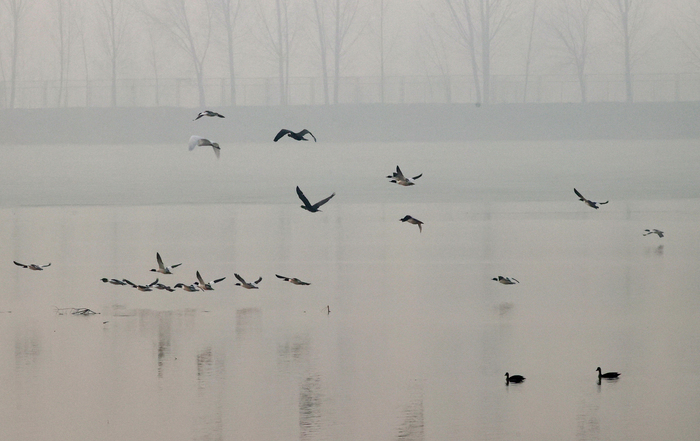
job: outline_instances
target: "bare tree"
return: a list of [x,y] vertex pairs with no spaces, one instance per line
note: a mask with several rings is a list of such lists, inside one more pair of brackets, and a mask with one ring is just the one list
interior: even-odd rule
[[616,30],[618,40],[622,48],[624,60],[624,73],[626,92],[626,102],[632,102],[634,98],[633,93],[633,75],[632,75],[634,64],[641,54],[641,45],[638,41],[640,32],[646,25],[646,13],[649,8],[649,4],[648,0],[607,0],[607,6],[604,10]]
[[124,0],[97,0],[96,5],[100,22],[100,40],[107,57],[110,71],[111,81],[111,106],[117,106],[117,86],[118,66],[121,60],[123,48],[127,38],[127,31],[133,15],[132,11]]
[[689,56],[689,62],[696,67],[700,67],[700,1],[695,0],[688,5],[687,9],[679,9],[676,11],[679,19],[686,23],[687,27],[675,27],[673,30],[676,36],[683,44]]
[[318,34],[318,47],[321,65],[324,98],[324,102],[327,106],[330,102],[328,66],[328,32],[325,19],[326,15],[323,0],[313,0],[314,12],[314,21]]
[[262,41],[267,44],[268,48],[275,56],[277,65],[278,73],[280,100],[280,105],[285,105],[288,103],[289,95],[288,89],[289,79],[290,52],[295,33],[293,28],[290,28],[290,0],[275,0],[275,7],[272,13],[275,17],[269,18],[269,11],[266,11],[262,2],[256,2],[259,16],[262,23],[264,34]]
[[[451,20],[457,31],[458,40],[469,50],[469,57],[471,62],[477,97],[477,101],[487,104],[491,101],[490,94],[491,69],[492,51],[495,39],[514,12],[514,0],[444,0],[449,12]],[[479,78],[479,70],[481,74],[481,82]]]
[[230,105],[236,106],[236,80],[234,56],[235,36],[237,22],[241,8],[241,0],[215,0],[222,13],[220,16],[223,22],[224,28],[226,33],[227,41],[228,67],[230,86]]
[[584,104],[587,100],[587,88],[585,72],[586,64],[589,54],[589,35],[591,15],[595,4],[595,0],[560,0],[554,7],[547,22],[549,28],[559,43],[561,51],[563,52],[566,64],[570,64],[575,68],[580,88],[581,100]]
[[535,27],[536,20],[537,16],[538,0],[533,0],[532,12],[528,37],[528,46],[526,55],[525,70],[525,74],[523,96],[523,103],[527,102],[527,93],[529,77],[531,60],[532,52],[532,46]]
[[23,26],[23,22],[26,16],[31,0],[2,0],[3,5],[9,14],[10,32],[10,39],[9,43],[10,47],[9,53],[10,61],[10,96],[9,107],[14,108],[15,104],[17,80],[17,72],[21,46],[20,41],[22,37],[21,32]]
[[160,8],[154,12],[144,8],[144,11],[150,19],[164,29],[173,37],[173,41],[186,53],[194,68],[197,82],[199,102],[200,107],[206,107],[206,101],[204,83],[204,62],[210,45],[212,29],[212,12],[208,0],[163,0],[160,4]]
[[74,0],[54,0],[53,16],[56,28],[54,38],[52,39],[56,47],[58,54],[59,73],[57,101],[57,106],[65,106],[67,98],[67,91],[64,92],[65,82],[65,78],[69,70],[70,64],[71,49],[77,37],[75,17],[73,15],[75,7]]

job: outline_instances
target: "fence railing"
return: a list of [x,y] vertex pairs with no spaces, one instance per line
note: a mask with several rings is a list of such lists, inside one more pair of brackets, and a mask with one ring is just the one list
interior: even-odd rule
[[[378,77],[344,77],[340,79],[338,103],[380,103],[383,95],[385,103],[476,103],[476,91],[472,76],[388,76],[383,81]],[[23,81],[16,84],[14,108],[65,107],[108,107],[112,105],[111,84],[110,80],[71,80],[63,81]],[[527,96],[525,78],[521,75],[494,75],[491,79],[491,103],[550,103],[581,102],[580,86],[577,77],[568,75],[531,75],[527,82]],[[118,79],[116,105],[122,107],[198,107],[200,102],[196,80],[188,78],[162,78],[157,79]],[[673,74],[636,74],[633,78],[634,102],[700,101],[700,73],[677,73]],[[235,81],[236,105],[271,106],[280,104],[280,90],[278,78],[240,78]],[[587,75],[586,80],[587,102],[622,102],[626,97],[623,75]],[[295,77],[289,79],[287,90],[287,103],[293,105],[325,105],[324,85],[319,77]],[[230,80],[210,78],[204,84],[206,106],[228,106],[232,104]],[[0,108],[9,108],[10,82],[0,82]],[[331,105],[333,86],[332,82],[329,86]]]

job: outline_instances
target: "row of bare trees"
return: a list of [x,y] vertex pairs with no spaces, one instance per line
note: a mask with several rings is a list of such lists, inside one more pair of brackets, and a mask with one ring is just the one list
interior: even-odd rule
[[[14,107],[19,73],[31,71],[41,58],[56,60],[51,72],[59,82],[58,105],[66,105],[65,81],[70,78],[110,78],[110,103],[118,106],[118,77],[149,77],[157,82],[162,75],[195,77],[201,106],[206,106],[206,77],[226,75],[229,85],[235,85],[242,60],[251,72],[249,57],[262,66],[254,72],[275,72],[280,104],[288,104],[292,68],[318,72],[322,82],[323,99],[326,104],[341,102],[341,80],[349,69],[378,75],[383,102],[388,59],[414,75],[423,69],[447,76],[458,70],[472,78],[476,102],[490,104],[493,69],[525,72],[524,101],[527,97],[527,82],[535,60],[557,60],[554,71],[576,73],[582,102],[587,102],[587,79],[592,57],[602,58],[601,52],[613,60],[609,72],[617,69],[624,74],[627,102],[634,100],[633,77],[637,64],[648,52],[659,34],[669,29],[700,68],[700,0],[677,0],[666,24],[655,14],[653,0],[0,0],[0,73],[6,85],[9,107]],[[230,104],[237,104],[236,87],[230,87]],[[54,53],[46,54],[46,40],[50,40]]]

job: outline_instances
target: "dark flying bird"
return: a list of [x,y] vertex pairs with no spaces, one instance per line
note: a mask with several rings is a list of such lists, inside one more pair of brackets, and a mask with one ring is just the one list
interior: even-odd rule
[[643,236],[646,236],[652,234],[657,234],[659,237],[660,238],[664,237],[664,232],[657,229],[653,229],[651,230],[647,229],[646,229],[644,234],[643,232]]
[[224,116],[218,113],[209,110],[205,110],[205,111],[199,113],[198,116],[192,121],[195,121],[199,119],[204,116],[210,117],[214,117],[225,118]]
[[407,222],[411,224],[418,225],[419,229],[419,232],[422,232],[422,226],[423,222],[409,215],[405,215],[400,221],[405,222]]
[[494,278],[491,280],[497,281],[502,284],[506,285],[510,285],[515,284],[520,282],[518,280],[514,278],[510,278],[502,276],[498,276],[498,278]]
[[179,263],[168,267],[164,266],[162,259],[158,252],[157,253],[156,257],[157,257],[158,268],[156,269],[151,269],[150,271],[154,272],[158,272],[164,274],[172,274],[172,269],[177,267],[181,265],[183,263]]
[[276,274],[276,278],[277,277],[293,284],[298,285],[310,285],[310,283],[304,282],[297,278],[291,278],[283,276]]
[[303,137],[308,133],[314,140],[316,142],[315,136],[309,131],[305,129],[297,133],[291,131],[287,129],[283,129],[278,132],[273,141],[276,142],[284,136],[286,135],[298,141],[307,141],[309,140]]
[[219,278],[207,283],[203,279],[199,271],[196,271],[196,276],[198,280],[199,281],[194,283],[203,291],[212,290],[214,290],[213,285],[216,283],[223,281],[226,277]]
[[236,283],[236,286],[242,286],[243,288],[250,289],[259,289],[257,285],[261,282],[262,278],[263,277],[259,277],[259,279],[254,282],[249,283],[244,280],[239,274],[235,273],[234,272],[234,276],[240,281],[240,283]]
[[133,287],[136,288],[141,291],[147,292],[152,291],[152,287],[158,284],[158,279],[157,279],[153,282],[147,285],[138,285],[124,278],[124,282]]
[[578,196],[580,200],[589,206],[595,209],[599,209],[598,205],[601,205],[606,204],[610,201],[600,202],[595,202],[587,199],[582,196],[580,192],[578,192],[574,187],[574,191],[577,196]]
[[316,212],[321,211],[319,208],[326,203],[335,196],[335,192],[328,197],[312,205],[297,185],[296,190],[297,194],[301,201],[305,204],[300,207],[310,212]]
[[601,378],[608,379],[617,379],[621,374],[622,373],[614,372],[600,373],[602,372],[600,367],[599,366],[596,370],[598,373],[598,379],[600,380]]
[[508,372],[505,373],[506,380],[506,384],[513,383],[522,383],[526,378],[520,375],[515,375],[511,376],[510,377]]
[[397,164],[396,171],[397,172],[393,172],[392,175],[386,177],[392,180],[389,182],[395,183],[402,186],[411,186],[416,184],[413,181],[421,177],[422,173],[410,179],[405,177]]
[[50,266],[52,264],[50,263],[43,265],[31,264],[27,265],[20,263],[16,261],[12,261],[15,262],[13,263],[24,268],[36,271],[42,271],[44,267],[45,268]]
[[115,285],[120,285],[122,286],[128,284],[122,280],[102,278],[101,281],[105,283],[109,283]]
[[191,151],[198,146],[211,146],[218,160],[220,156],[220,148],[219,144],[215,142],[211,142],[211,141],[205,138],[199,136],[193,135],[189,141],[189,151]]

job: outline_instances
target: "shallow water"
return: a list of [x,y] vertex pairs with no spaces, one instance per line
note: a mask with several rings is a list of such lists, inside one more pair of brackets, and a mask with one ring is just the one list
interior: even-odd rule
[[[608,141],[556,143],[388,144],[290,144],[223,146],[220,162],[209,149],[188,152],[185,146],[27,146],[0,148],[0,262],[0,349],[0,424],[7,439],[115,440],[140,439],[357,440],[361,439],[690,440],[700,431],[700,326],[696,318],[699,307],[700,191],[695,183],[700,157],[695,140],[683,141]],[[165,283],[192,282],[198,269],[207,280],[227,276],[212,293],[146,292],[100,283],[100,277],[127,278],[137,283],[153,282],[156,250],[168,264],[183,262],[173,275],[158,275]],[[338,195],[314,215],[301,210],[293,188],[298,184],[313,202],[335,191]],[[399,163],[406,175],[424,174],[413,188],[394,186],[384,177]],[[621,379],[597,385],[595,367],[623,372]],[[597,211],[576,200],[574,186],[591,199],[612,201]],[[236,272],[249,280],[263,276],[259,291],[234,286]],[[14,266],[11,261],[53,263],[44,272],[33,272]],[[425,222],[423,231],[397,220],[408,213]],[[504,372],[527,376],[524,384],[505,386]],[[513,276],[522,283],[506,287],[490,280],[497,275]],[[313,284],[299,287],[277,279],[275,274],[301,278]],[[86,317],[65,313],[82,306],[100,313]],[[666,237],[641,236],[645,227],[665,230]]]

